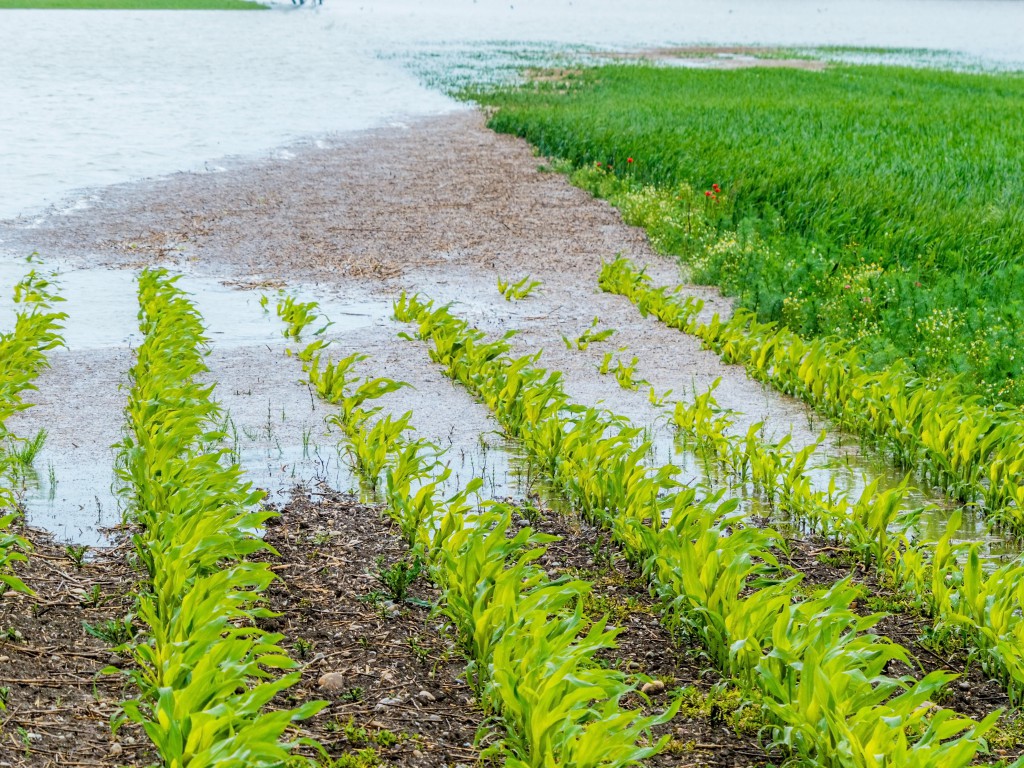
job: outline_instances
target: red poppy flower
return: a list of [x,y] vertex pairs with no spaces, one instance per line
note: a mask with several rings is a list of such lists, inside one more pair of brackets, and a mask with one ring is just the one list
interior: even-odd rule
[[721,191],[719,185],[715,182],[712,186],[713,192],[717,193]]
[[711,197],[712,193],[711,191],[706,191],[705,193],[706,197]]
[[633,163],[634,161],[632,157],[628,157],[627,159],[627,163]]

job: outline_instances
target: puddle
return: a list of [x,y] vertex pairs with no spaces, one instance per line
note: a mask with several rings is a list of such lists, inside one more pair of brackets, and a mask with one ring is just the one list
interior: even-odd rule
[[[877,480],[879,493],[897,487],[904,481],[906,475],[894,470],[883,457],[871,451],[862,452],[858,445],[836,442],[836,433],[830,433],[831,442],[822,446],[810,460],[807,473],[814,491],[826,492],[833,481],[837,490],[851,500],[857,500],[869,484]],[[904,498],[903,508],[907,510],[922,508],[923,512],[915,528],[920,541],[934,543],[946,535],[950,517],[958,507],[941,493],[915,486],[911,476],[909,489]],[[1020,544],[990,528],[981,509],[964,506],[961,524],[954,542],[982,542],[982,558],[996,561],[1020,554]],[[730,485],[714,468],[709,473],[699,454],[684,446],[677,435],[674,461],[683,469],[677,479],[688,484],[710,484],[717,488]],[[729,488],[725,497],[739,499],[741,509],[753,517],[778,518],[752,486]],[[773,525],[795,532],[805,530],[797,521],[773,520]]]
[[[120,516],[114,473],[114,446],[121,438],[128,371],[141,336],[138,330],[135,272],[104,269],[75,269],[59,264],[30,264],[18,260],[0,262],[0,322],[5,329],[12,326],[15,311],[10,288],[32,267],[52,275],[63,299],[60,309],[68,314],[64,331],[67,347],[50,353],[51,368],[42,372],[29,399],[35,406],[9,419],[8,426],[18,436],[32,436],[44,428],[48,436],[34,463],[35,474],[23,483],[23,502],[29,523],[47,528],[61,538],[88,544],[102,543],[101,528],[118,524]],[[211,279],[186,274],[178,284],[189,293],[205,321],[212,351],[207,361],[210,379],[219,383],[214,395],[224,409],[227,447],[235,452],[249,480],[267,491],[270,500],[282,500],[295,484],[323,481],[341,489],[352,485],[351,474],[322,422],[326,412],[299,380],[302,369],[284,356],[287,345],[280,319],[260,306],[260,292],[233,289]],[[391,308],[384,302],[346,302],[328,299],[324,302],[334,313],[335,323],[330,329],[334,338],[379,323]]]
[[[136,275],[131,270],[75,269],[67,265],[0,261],[0,322],[5,330],[13,324],[15,311],[10,288],[31,268],[50,275],[64,301],[66,349],[53,351],[30,399],[34,406],[10,419],[7,426],[18,436],[30,436],[45,428],[47,438],[34,463],[34,472],[22,480],[21,495],[28,522],[52,531],[61,539],[92,545],[104,543],[103,529],[121,521],[114,471],[115,445],[121,438],[128,371],[142,337],[137,326]],[[251,483],[267,492],[268,502],[285,502],[295,485],[325,483],[338,490],[358,490],[359,483],[338,431],[324,421],[336,409],[325,403],[303,382],[300,362],[285,351],[301,347],[283,336],[284,325],[274,312],[278,292],[234,289],[210,278],[184,274],[177,284],[188,292],[204,320],[211,349],[207,361],[209,380],[218,383],[213,396],[223,408],[225,443]],[[484,480],[482,492],[488,499],[521,495],[521,483],[513,468],[507,442],[487,418],[466,413],[480,407],[446,381],[426,357],[417,366],[414,361],[419,351],[394,339],[403,326],[390,320],[391,301],[358,299],[332,294],[321,287],[300,285],[288,290],[301,301],[317,300],[323,317],[333,322],[324,334],[340,357],[358,351],[372,354],[365,375],[386,375],[412,383],[413,387],[379,402],[396,415],[412,409],[417,433],[446,449],[444,460],[453,471],[443,490],[450,496],[476,476]],[[260,302],[264,293],[271,297],[265,309]]]

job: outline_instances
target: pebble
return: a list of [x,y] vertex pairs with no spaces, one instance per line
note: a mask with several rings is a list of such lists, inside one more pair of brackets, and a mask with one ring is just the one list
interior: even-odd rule
[[647,695],[658,694],[664,692],[666,686],[661,680],[652,680],[642,686],[641,691],[642,693]]
[[415,696],[423,701],[432,702],[436,701],[436,697],[428,691],[424,690],[420,690]]
[[415,758],[422,758],[424,755],[424,753],[417,749],[412,750],[412,756]]
[[971,687],[971,683],[965,680],[961,680],[958,685],[961,690],[969,690]]
[[318,685],[319,689],[328,692],[335,692],[339,693],[347,690],[346,680],[343,674],[339,672],[328,672],[321,676],[318,681]]
[[379,711],[385,708],[402,704],[404,700],[400,697],[392,697],[390,698],[384,698],[376,705],[375,710]]
[[122,745],[117,742],[113,742],[110,747],[109,754],[112,756],[117,756],[122,754],[123,750]]
[[642,669],[642,665],[635,661],[630,661],[626,666],[627,672],[637,672]]
[[441,722],[443,718],[439,715],[435,714],[429,714],[425,719],[430,722]]

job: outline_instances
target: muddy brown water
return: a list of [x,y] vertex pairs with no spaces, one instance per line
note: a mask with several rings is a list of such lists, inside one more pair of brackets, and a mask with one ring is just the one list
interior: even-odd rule
[[[219,174],[183,174],[96,190],[92,208],[43,219],[0,221],[1,281],[8,287],[25,271],[24,257],[36,251],[58,278],[66,298],[68,349],[53,353],[53,367],[40,376],[34,407],[9,422],[18,435],[47,429],[48,441],[36,464],[38,480],[25,488],[29,520],[67,539],[98,544],[101,526],[118,522],[111,446],[119,440],[132,347],[139,343],[133,278],[140,267],[157,263],[184,274],[182,281],[207,321],[211,346],[210,374],[226,412],[225,429],[251,480],[279,501],[295,483],[322,481],[344,491],[356,485],[336,435],[324,423],[330,410],[302,382],[299,362],[287,357],[281,322],[259,302],[283,288],[305,300],[317,300],[334,325],[325,332],[337,356],[365,352],[364,374],[405,380],[413,386],[385,397],[380,405],[397,415],[411,409],[417,432],[447,449],[455,486],[482,474],[489,496],[520,496],[528,490],[514,452],[485,408],[442,376],[421,345],[397,337],[406,327],[390,318],[390,303],[403,290],[454,303],[456,311],[490,334],[519,329],[512,342],[515,355],[544,349],[541,365],[564,372],[566,389],[578,403],[602,405],[652,430],[656,461],[681,463],[684,478],[699,479],[700,467],[674,449],[667,411],[650,405],[646,386],[632,393],[596,371],[606,351],[638,360],[637,373],[659,392],[687,399],[720,379],[716,399],[735,413],[737,432],[760,420],[770,436],[792,433],[795,447],[814,441],[822,426],[803,405],[749,380],[740,367],[724,365],[697,341],[640,315],[626,299],[599,292],[596,281],[601,262],[621,253],[639,262],[658,283],[677,283],[678,268],[651,250],[642,231],[625,225],[610,206],[569,185],[563,176],[538,171],[539,160],[523,142],[487,131],[478,113],[460,113],[391,128],[334,137],[287,152],[288,158],[239,163]],[[881,473],[889,485],[899,478],[831,432],[821,454],[841,462],[840,483],[852,489],[862,486],[861,472]],[[516,280],[527,275],[543,282],[542,288],[522,302],[506,302],[495,288],[498,277]],[[597,318],[617,333],[583,351],[566,348],[561,337],[577,338]],[[712,311],[729,312],[729,303],[710,288],[692,287]],[[963,531],[970,539],[988,536],[976,520]],[[0,323],[10,324],[10,303],[0,305]],[[926,535],[942,531],[941,514]]]

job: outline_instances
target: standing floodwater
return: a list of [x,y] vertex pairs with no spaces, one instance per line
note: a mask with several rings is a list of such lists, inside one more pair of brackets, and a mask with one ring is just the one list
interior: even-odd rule
[[[421,83],[405,65],[410,59],[423,58],[423,69],[442,80],[519,58],[517,52],[532,48],[554,53],[562,45],[592,46],[597,50],[629,46],[706,43],[875,46],[956,50],[991,64],[1024,66],[1019,34],[1024,27],[1024,4],[1009,2],[951,2],[935,0],[852,0],[823,7],[801,0],[766,3],[761,0],[740,0],[726,4],[657,0],[624,4],[616,1],[520,0],[514,3],[443,1],[429,4],[398,1],[383,3],[329,3],[312,11],[284,4],[269,12],[83,11],[1,11],[0,21],[0,97],[4,118],[0,123],[0,219],[39,210],[46,204],[56,204],[73,190],[181,170],[217,171],[225,157],[266,152],[300,139],[456,109],[459,105]],[[74,211],[89,207],[91,198],[84,192],[63,204]]]

